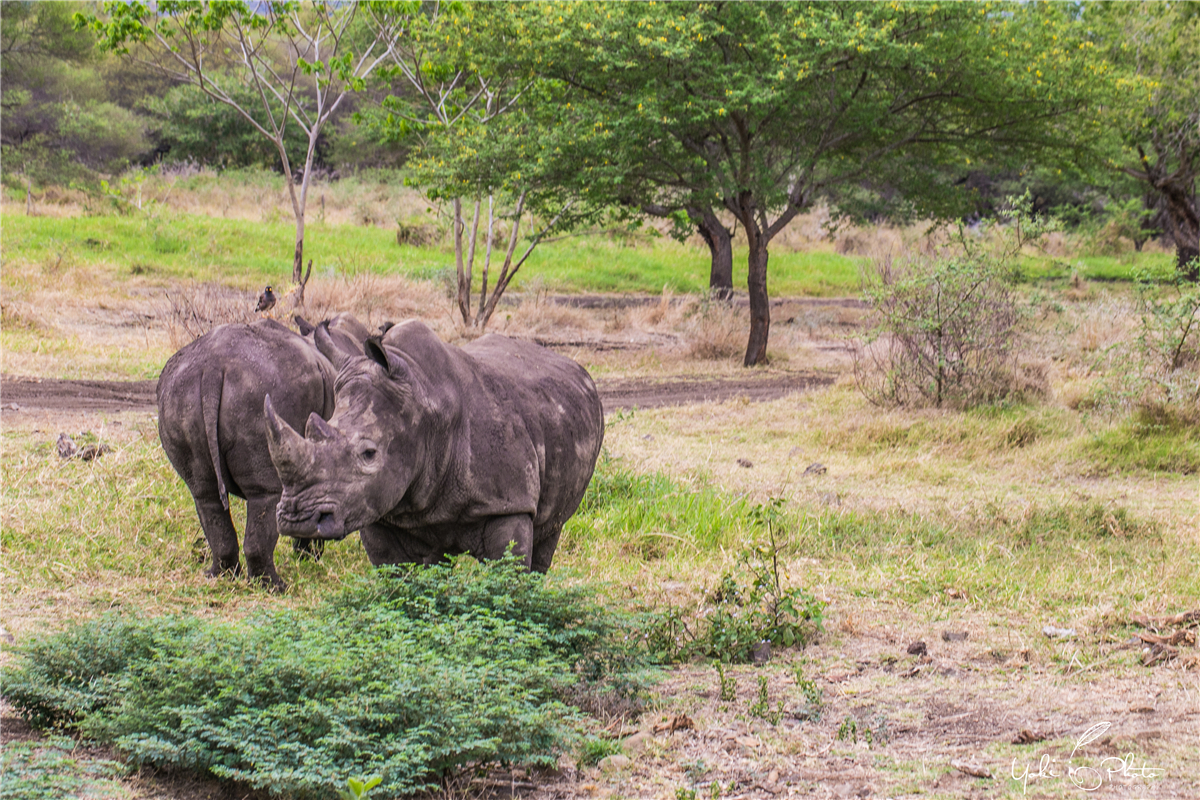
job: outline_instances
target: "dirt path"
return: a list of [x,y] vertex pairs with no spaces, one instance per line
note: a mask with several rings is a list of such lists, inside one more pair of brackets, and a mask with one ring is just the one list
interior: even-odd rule
[[[665,380],[641,379],[603,379],[597,382],[605,410],[657,407],[721,401],[742,397],[755,401],[769,400],[827,385],[833,382],[833,377],[816,373],[789,373],[733,379],[709,377]],[[154,410],[156,381],[123,382],[119,381],[67,380],[3,375],[0,379],[0,411],[9,412],[31,409],[62,411],[102,411],[106,412]]]

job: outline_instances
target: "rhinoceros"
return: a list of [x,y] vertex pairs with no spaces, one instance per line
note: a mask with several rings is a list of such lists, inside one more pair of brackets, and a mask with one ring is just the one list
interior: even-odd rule
[[[249,576],[268,582],[275,591],[286,588],[275,568],[273,554],[277,542],[276,509],[282,487],[269,455],[263,403],[268,392],[278,399],[280,416],[299,424],[314,413],[328,418],[333,411],[335,370],[311,341],[268,318],[253,323],[220,325],[175,353],[165,365],[157,385],[160,439],[170,462],[191,492],[213,559],[208,575],[240,571],[237,536],[229,511],[228,493],[247,500],[247,519],[243,545]],[[340,315],[331,322],[332,335],[362,342],[370,332],[350,315]]]
[[536,345],[490,334],[460,348],[445,344],[421,321],[406,321],[367,341],[356,354],[339,345],[322,326],[314,333],[317,346],[338,368],[335,411],[329,421],[310,413],[303,436],[277,408],[272,395],[264,400],[270,453],[284,487],[277,513],[279,531],[291,536],[338,540],[357,529],[372,564],[430,563],[464,552],[483,559],[499,559],[510,545],[530,569],[545,572],[550,566],[564,523],[577,510],[594,470],[603,439],[603,413],[597,390],[586,370],[571,360]]

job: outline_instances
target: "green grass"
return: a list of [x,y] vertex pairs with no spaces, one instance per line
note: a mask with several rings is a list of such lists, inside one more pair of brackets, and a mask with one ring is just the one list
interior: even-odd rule
[[1133,282],[1140,272],[1169,275],[1173,272],[1174,258],[1172,253],[1130,252],[1116,256],[1087,255],[1068,258],[1026,257],[1022,259],[1021,271],[1028,282],[1069,281],[1075,273],[1087,281],[1106,282]]
[[[1164,536],[1158,526],[1116,505],[1062,502],[1035,506],[1016,513],[991,506],[954,522],[914,514],[848,511],[798,504],[788,505],[778,528],[785,555],[816,565],[796,571],[797,578],[829,582],[847,593],[917,606],[938,607],[947,588],[954,587],[996,614],[1027,614],[1032,609],[1049,614],[1069,614],[1108,602],[1129,609],[1148,600],[1192,606],[1200,597],[1194,576],[1200,573],[1200,547]],[[612,567],[636,571],[639,564],[710,562],[762,542],[761,528],[752,520],[751,503],[698,480],[690,483],[658,474],[638,474],[609,459],[603,462],[579,512],[567,525],[563,545],[568,561],[590,562],[619,552],[629,563]]]
[[[110,278],[137,274],[148,279],[218,281],[248,289],[289,277],[295,227],[290,221],[260,222],[160,211],[146,214],[62,218],[9,215],[4,219],[5,263],[17,259],[40,265],[51,274],[75,265],[102,269]],[[709,257],[706,249],[681,245],[668,239],[646,239],[633,246],[606,238],[576,237],[545,244],[536,249],[511,286],[518,291],[532,284],[566,292],[617,292],[660,293],[666,285],[677,293],[705,293],[708,287]],[[395,274],[426,280],[454,272],[454,252],[441,246],[397,246],[394,229],[370,226],[328,225],[310,221],[306,228],[305,258],[314,260],[314,279],[336,275]],[[844,295],[858,292],[858,261],[828,252],[774,254],[771,259],[770,284],[772,295]],[[735,253],[734,286],[745,287],[745,253]],[[477,287],[483,255],[479,255],[475,271]]]
[[1188,418],[1165,407],[1142,408],[1129,417],[1090,438],[1082,450],[1101,472],[1126,472],[1132,470],[1194,474],[1200,471],[1200,421]]
[[[1,569],[9,586],[31,589],[73,589],[85,603],[98,605],[131,602],[176,607],[212,602],[222,604],[238,598],[259,600],[263,592],[243,579],[225,578],[213,581],[202,576],[211,559],[189,492],[166,460],[153,425],[145,424],[133,434],[101,437],[113,446],[113,451],[90,462],[59,459],[51,433],[35,436],[9,430],[0,435],[0,470],[5,478],[0,485],[0,545],[5,555]],[[320,595],[329,581],[362,571],[368,563],[355,538],[329,546],[320,563],[295,559],[286,538],[276,550],[277,567],[291,586],[290,595],[301,602]],[[231,497],[235,526],[243,529],[245,503]]]

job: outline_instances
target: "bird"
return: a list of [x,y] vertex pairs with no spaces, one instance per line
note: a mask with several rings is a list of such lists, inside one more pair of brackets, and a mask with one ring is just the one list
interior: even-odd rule
[[78,447],[71,437],[65,433],[60,433],[57,442],[57,452],[61,458],[68,459],[72,457],[76,454]]
[[270,285],[267,285],[259,297],[255,312],[261,312],[269,311],[276,304],[276,298]]

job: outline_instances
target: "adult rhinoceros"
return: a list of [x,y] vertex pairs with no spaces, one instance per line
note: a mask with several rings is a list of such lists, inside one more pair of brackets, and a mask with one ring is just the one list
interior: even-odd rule
[[[250,577],[267,581],[279,592],[286,587],[275,568],[273,554],[277,542],[276,509],[282,487],[268,453],[266,426],[262,411],[264,399],[269,392],[277,400],[281,417],[299,424],[313,414],[328,417],[334,409],[334,368],[308,338],[301,337],[270,318],[251,323],[218,326],[181,349],[168,360],[157,383],[160,439],[170,462],[192,493],[202,528],[214,557],[209,575],[240,571],[237,535],[229,511],[228,493],[247,500],[247,519],[243,547]],[[350,315],[340,315],[332,320],[333,335],[362,342],[370,332]]]
[[564,523],[576,510],[593,473],[602,442],[603,418],[599,396],[589,374],[574,361],[532,344],[490,334],[460,348],[444,344],[423,322],[407,321],[366,342],[361,355],[345,351],[320,326],[315,334],[317,346],[338,368],[335,411],[327,423],[318,413],[309,416],[304,437],[276,407],[272,395],[265,402],[271,456],[284,486],[278,510],[279,531],[291,536],[336,539],[358,529],[372,564],[440,561],[446,554],[469,553],[480,558],[499,558],[510,544],[532,570],[548,570]]

